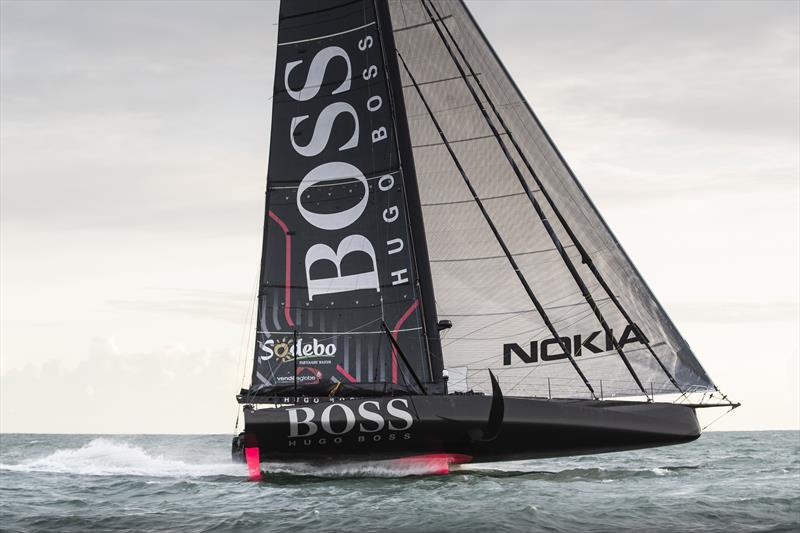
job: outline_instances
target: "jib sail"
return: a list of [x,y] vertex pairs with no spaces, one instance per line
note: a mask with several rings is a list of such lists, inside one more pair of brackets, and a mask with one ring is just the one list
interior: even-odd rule
[[390,25],[386,3],[367,0],[281,2],[268,174],[262,265],[251,394],[379,394],[397,391],[420,392],[412,375],[433,388],[441,379],[441,358],[421,211]]
[[451,320],[453,327],[441,338],[446,366],[468,368],[468,387],[490,391],[487,367],[495,371],[506,394],[564,397],[586,396],[604,397],[682,392],[713,387],[711,380],[638,273],[565,162],[462,2],[454,0],[391,0],[390,7],[397,50],[401,57],[401,76],[427,234],[439,318]]

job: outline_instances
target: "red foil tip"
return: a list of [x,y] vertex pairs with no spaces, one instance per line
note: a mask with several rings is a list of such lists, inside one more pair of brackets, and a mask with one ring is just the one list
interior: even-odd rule
[[255,481],[260,480],[261,476],[260,466],[259,447],[247,447],[245,450],[245,455],[248,471],[248,476],[251,481]]

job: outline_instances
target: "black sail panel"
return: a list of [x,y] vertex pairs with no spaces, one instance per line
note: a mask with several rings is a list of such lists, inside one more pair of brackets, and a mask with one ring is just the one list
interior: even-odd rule
[[[605,397],[641,395],[641,390],[614,345],[619,346],[647,392],[666,393],[710,389],[714,385],[603,220],[461,1],[451,0],[389,0],[396,44],[417,84],[401,70],[410,133],[428,239],[439,317],[452,321],[453,327],[441,338],[446,366],[467,368],[469,387],[491,392],[487,367],[493,370],[506,394],[564,397],[588,396],[588,391],[563,351],[565,345],[597,392]],[[420,90],[522,274],[540,301],[561,339],[556,340],[521,288],[518,278],[467,188],[420,97]],[[586,288],[589,299],[569,271],[564,258],[534,210],[508,159],[510,154]],[[436,26],[450,45],[467,76],[461,75]],[[595,302],[612,335],[602,327],[588,300]],[[480,110],[496,108],[502,121],[490,110],[491,128]],[[482,103],[479,107],[465,83],[470,83]]]
[[[281,2],[270,148],[261,279],[258,306],[257,333],[251,390],[253,394],[288,394],[295,390],[302,394],[379,394],[396,391],[419,392],[411,374],[428,383],[440,381],[441,357],[431,356],[437,349],[433,300],[424,296],[431,284],[427,261],[420,265],[418,256],[427,257],[421,220],[409,206],[409,200],[419,210],[412,162],[402,160],[404,117],[393,114],[403,90],[392,91],[392,67],[380,32],[391,27],[387,16],[383,19],[372,0]],[[386,328],[398,343],[390,342]]]

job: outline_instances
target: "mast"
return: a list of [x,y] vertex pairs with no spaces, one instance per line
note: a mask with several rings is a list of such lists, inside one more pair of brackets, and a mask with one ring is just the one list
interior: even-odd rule
[[408,223],[412,239],[412,252],[417,274],[417,283],[420,293],[422,305],[423,326],[427,345],[430,376],[434,382],[441,382],[444,366],[433,285],[416,171],[406,113],[405,104],[389,8],[387,0],[374,0],[380,38],[382,43],[383,56],[387,71],[387,79],[397,144],[404,185]]
[[[650,398],[639,377],[616,339],[588,289],[551,225],[546,215],[533,194],[520,170],[502,139],[496,127],[491,120],[481,100],[470,83],[464,70],[439,26],[440,22],[446,29],[454,45],[458,48],[457,44],[450,33],[432,2],[431,5],[436,12],[435,18],[425,0],[420,0],[428,16],[441,40],[480,111],[486,123],[489,127],[536,213],[582,295],[608,337],[619,356],[638,387],[645,396]],[[462,58],[470,69],[470,74],[482,89],[482,87],[474,71],[461,53]],[[496,115],[497,111],[485,91],[484,93]],[[531,172],[541,189],[541,184],[529,166]],[[556,212],[563,225],[563,219]],[[582,256],[586,257],[585,252],[581,252]]]

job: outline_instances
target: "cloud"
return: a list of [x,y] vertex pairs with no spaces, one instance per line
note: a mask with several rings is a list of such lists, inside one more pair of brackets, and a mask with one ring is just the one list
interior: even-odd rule
[[81,433],[85,432],[138,433],[146,432],[167,433],[225,433],[232,430],[235,413],[235,395],[239,381],[237,371],[239,356],[231,351],[187,351],[179,347],[167,347],[144,353],[121,352],[112,338],[95,338],[88,359],[71,369],[54,358],[38,366],[30,365],[9,372],[0,378],[0,432]]
[[[273,63],[275,4],[252,2],[218,4],[206,2],[150,3],[146,9],[134,2],[99,4],[92,2],[2,2],[2,85],[0,93],[3,207],[3,220],[50,228],[58,231],[107,226],[136,228],[155,220],[168,230],[179,231],[192,224],[179,224],[182,218],[201,225],[213,217],[215,232],[237,233],[261,211]],[[177,222],[163,224],[169,212]]]
[[250,306],[252,314],[252,298],[244,293],[231,293],[218,291],[191,289],[152,289],[146,292],[153,296],[147,299],[133,300],[108,300],[108,304],[112,307],[128,311],[136,311],[146,313],[176,313],[188,315],[192,317],[216,319],[238,324],[242,324],[244,318],[242,310]]
[[800,8],[796,2],[582,2],[486,3],[469,3],[487,35],[561,149],[590,190],[613,200],[655,202],[664,194],[726,194],[759,187],[796,195],[797,177],[800,167],[800,72],[800,33],[797,26]]
[[795,301],[738,301],[702,303],[682,301],[684,302],[670,302],[670,309],[675,316],[680,316],[682,321],[702,323],[727,324],[743,324],[755,326],[760,323],[789,323],[795,326],[794,330],[800,332],[797,326],[800,316],[800,304]]

